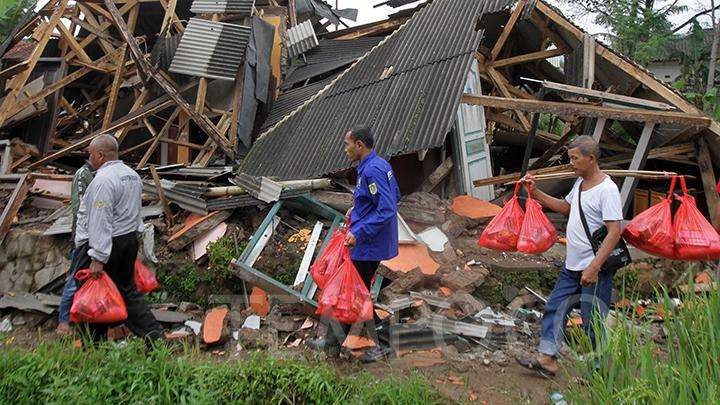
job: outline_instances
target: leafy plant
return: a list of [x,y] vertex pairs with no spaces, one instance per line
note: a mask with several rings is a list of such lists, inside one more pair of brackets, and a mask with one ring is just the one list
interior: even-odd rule
[[[682,296],[683,305],[675,310],[667,292],[658,292],[655,298],[661,304],[659,313],[664,313],[663,336],[652,332],[659,329],[649,322],[644,323],[634,318],[634,314],[617,313],[615,325],[608,333],[605,344],[597,351],[597,357],[600,361],[600,368],[595,370],[593,357],[587,355],[585,361],[578,362],[578,370],[586,375],[588,385],[571,385],[573,402],[602,404],[609,403],[647,404],[662,403],[719,403],[720,397],[720,291],[715,290],[707,293],[697,295],[691,292]],[[695,289],[691,284],[689,291]]]
[[295,361],[279,361],[259,354],[237,363],[212,361],[202,358],[195,347],[186,347],[182,353],[176,353],[161,345],[148,353],[141,341],[137,340],[123,348],[110,343],[79,350],[66,343],[44,343],[31,352],[16,348],[3,351],[0,355],[0,397],[4,403],[130,403],[157,404],[190,403],[292,404],[299,403],[356,403],[407,404],[446,402],[417,377],[379,379],[364,372],[350,376],[340,376],[326,364]]
[[4,41],[21,19],[27,9],[35,4],[35,2],[30,0],[9,0],[7,1],[3,0],[0,4],[0,43]]

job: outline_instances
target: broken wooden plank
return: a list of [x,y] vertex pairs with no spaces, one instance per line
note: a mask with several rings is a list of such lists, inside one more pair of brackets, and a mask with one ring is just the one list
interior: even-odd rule
[[147,163],[155,151],[160,140],[169,130],[173,123],[180,113],[180,109],[176,108],[165,123],[159,132],[156,132],[153,126],[149,122],[145,122],[146,126],[151,133],[152,137],[152,142],[136,167],[136,169],[140,169],[144,167]]
[[0,183],[10,184],[13,190],[0,216],[0,244],[1,246],[7,233],[11,225],[27,194],[29,186],[26,181],[28,174],[21,174],[19,175],[0,175]]
[[[226,220],[232,214],[232,210],[225,211],[216,211],[211,213],[206,216],[198,218],[199,220],[191,222],[190,226],[187,225],[170,237],[167,244],[168,248],[173,251],[179,251],[191,243],[197,238],[208,231],[214,228],[219,224]],[[198,214],[190,214],[194,216]]]
[[[648,155],[651,136],[655,128],[655,123],[650,122],[646,122],[638,141],[634,155],[629,167],[630,170],[637,170],[643,167]],[[631,198],[634,194],[634,189],[638,182],[637,178],[631,177],[625,179],[620,191],[623,205],[623,211],[625,214],[630,207]]]
[[567,52],[563,49],[557,48],[556,49],[546,50],[511,57],[490,62],[489,66],[496,68],[509,66],[548,59],[554,57],[563,55]]
[[170,208],[168,201],[165,196],[157,171],[153,164],[150,168],[151,175],[154,181],[158,197],[162,205],[166,224],[171,227],[173,223],[173,214]]
[[[509,87],[512,87],[500,73],[492,67],[488,67],[487,72],[493,82],[497,87],[501,94],[505,97],[509,99],[513,98],[513,96],[510,92]],[[524,130],[528,132],[531,130],[531,124],[527,117],[523,113],[517,109],[513,109]]]
[[420,191],[426,192],[430,192],[436,187],[451,173],[453,166],[453,161],[452,157],[448,157],[445,161],[434,170],[426,179],[420,187]]
[[491,51],[491,55],[490,59],[493,61],[496,60],[500,52],[505,44],[516,24],[524,8],[527,3],[526,0],[521,0],[516,6],[503,29],[499,37]]
[[122,45],[117,62],[113,79],[112,87],[108,96],[108,100],[102,123],[102,129],[107,129],[111,122],[115,112],[117,99],[122,82],[125,70],[124,68],[127,52],[127,45]]
[[675,107],[666,103],[657,102],[640,98],[632,97],[608,92],[589,89],[548,81],[543,81],[542,86],[547,89],[560,93],[583,97],[593,98],[603,100],[608,105],[614,105],[630,107],[669,111],[675,109]]
[[716,190],[716,179],[714,173],[713,164],[707,142],[703,136],[699,136],[695,141],[695,146],[697,157],[697,163],[701,176],[705,196],[712,224],[716,229],[720,229],[720,198]]
[[233,159],[235,155],[234,146],[230,145],[229,141],[221,135],[207,117],[194,111],[193,109],[176,88],[163,76],[159,74],[155,68],[148,63],[139,47],[137,42],[130,32],[127,25],[123,20],[118,9],[111,0],[103,0],[105,5],[112,15],[114,23],[119,30],[121,35],[129,47],[131,54],[135,60],[138,70],[141,75],[146,74],[153,78],[157,83],[165,92],[184,112],[190,116],[193,120],[208,136],[214,140],[223,151],[228,158]]
[[463,103],[488,107],[510,109],[536,113],[540,112],[563,116],[574,116],[601,118],[640,122],[652,122],[656,124],[676,124],[703,127],[707,128],[713,122],[709,117],[679,112],[606,107],[593,105],[534,100],[528,100],[469,94],[463,94],[462,99]]
[[65,25],[64,23],[59,23],[57,27],[61,34],[62,39],[64,40],[71,49],[75,51],[76,57],[83,61],[87,63],[92,63],[92,60],[85,51],[80,45],[77,41],[75,37]]
[[28,68],[19,73],[13,80],[13,86],[9,93],[4,97],[3,101],[0,105],[0,127],[10,115],[8,113],[15,104],[18,96],[25,85],[41,56],[49,40],[54,29],[59,22],[68,4],[68,0],[60,0],[60,3],[53,13],[47,24],[38,27],[35,32],[41,31],[40,37],[28,60]]
[[140,111],[132,112],[117,120],[106,130],[97,131],[77,141],[71,145],[47,156],[31,164],[28,168],[32,169],[54,160],[60,157],[68,154],[73,151],[81,149],[88,145],[92,140],[98,136],[108,132],[119,131],[133,124],[137,121],[166,109],[172,105],[172,101],[166,96],[159,98],[144,106]]

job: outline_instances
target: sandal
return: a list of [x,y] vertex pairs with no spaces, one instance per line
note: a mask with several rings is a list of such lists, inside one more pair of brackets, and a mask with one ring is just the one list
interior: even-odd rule
[[543,367],[538,361],[539,360],[532,358],[534,359],[529,359],[525,360],[521,359],[516,359],[517,363],[530,370],[535,371],[539,375],[545,378],[550,379],[555,377],[556,373]]

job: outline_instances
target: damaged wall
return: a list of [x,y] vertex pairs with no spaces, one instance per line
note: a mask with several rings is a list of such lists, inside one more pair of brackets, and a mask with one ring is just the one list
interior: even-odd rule
[[0,248],[0,294],[10,291],[17,292],[34,292],[66,273],[70,266],[70,260],[66,257],[71,247],[69,241],[58,239],[51,236],[44,236],[42,231],[27,231],[15,228],[9,231],[3,244]]

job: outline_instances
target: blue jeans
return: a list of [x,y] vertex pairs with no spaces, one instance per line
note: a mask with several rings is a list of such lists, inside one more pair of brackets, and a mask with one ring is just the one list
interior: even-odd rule
[[58,323],[69,323],[70,319],[70,311],[74,296],[77,290],[77,283],[74,277],[77,269],[78,258],[77,257],[77,249],[73,248],[71,252],[71,265],[68,273],[68,277],[62,293],[59,309],[59,316]]
[[557,356],[558,348],[563,338],[568,315],[576,303],[580,301],[583,327],[594,348],[596,343],[595,334],[592,327],[594,313],[599,313],[603,321],[608,313],[612,293],[614,272],[601,271],[598,276],[598,282],[585,288],[580,283],[582,271],[573,271],[563,268],[559,275],[554,288],[550,295],[546,304],[542,320],[541,339],[538,352],[551,356]]

